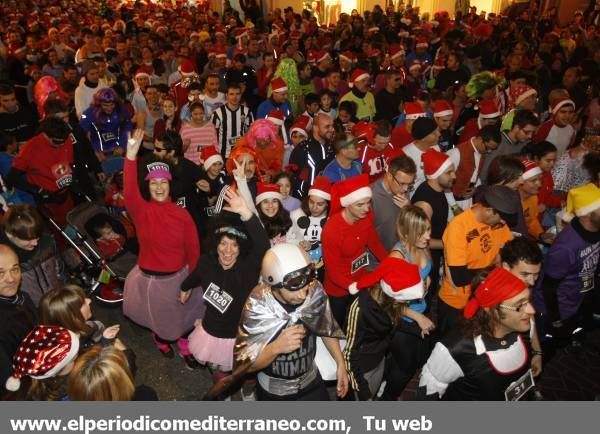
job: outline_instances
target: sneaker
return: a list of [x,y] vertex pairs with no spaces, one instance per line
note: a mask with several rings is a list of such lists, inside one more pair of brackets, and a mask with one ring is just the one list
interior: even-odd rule
[[201,364],[195,359],[193,355],[189,354],[190,355],[184,355],[180,353],[178,353],[181,358],[182,358],[187,369],[192,371],[197,369],[201,367]]
[[96,298],[101,301],[108,303],[117,303],[123,301],[123,293],[119,285],[115,282],[111,282],[100,286],[99,290],[96,295]]

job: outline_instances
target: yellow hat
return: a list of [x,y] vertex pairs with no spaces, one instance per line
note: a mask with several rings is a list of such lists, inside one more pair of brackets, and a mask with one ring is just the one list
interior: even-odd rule
[[568,194],[566,210],[569,215],[581,216],[585,216],[598,209],[600,209],[600,189],[594,183],[590,183],[571,189]]

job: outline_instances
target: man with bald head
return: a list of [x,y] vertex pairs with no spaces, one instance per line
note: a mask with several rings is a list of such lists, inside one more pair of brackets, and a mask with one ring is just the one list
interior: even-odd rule
[[334,130],[332,117],[324,113],[320,113],[315,116],[313,122],[312,129],[306,139],[298,144],[292,151],[289,160],[290,170],[295,176],[294,194],[300,199],[305,195],[312,184],[316,176],[320,174],[323,170],[334,158],[333,141]]
[[0,395],[4,392],[5,382],[12,373],[11,366],[13,357],[21,342],[37,323],[37,317],[35,307],[28,294],[20,291],[21,273],[18,257],[14,251],[6,245],[0,243]]

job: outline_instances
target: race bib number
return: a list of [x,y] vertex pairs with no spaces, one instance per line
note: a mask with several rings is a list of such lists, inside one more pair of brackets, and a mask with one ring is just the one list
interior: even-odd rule
[[229,156],[229,154],[231,150],[234,146],[237,141],[240,137],[241,136],[235,136],[228,139],[227,142],[226,156]]
[[221,290],[218,286],[211,282],[207,289],[205,291],[203,297],[206,301],[218,310],[222,314],[227,310],[231,303],[233,299],[226,291]]
[[101,135],[103,142],[108,142],[117,140],[117,136],[112,132],[105,132],[101,134]]
[[351,267],[351,273],[352,275],[354,273],[360,269],[369,265],[369,260],[367,252],[365,252],[354,260],[353,261]]
[[586,293],[594,289],[595,278],[593,273],[589,273],[591,274],[586,274],[582,276],[581,277],[581,287],[580,292],[582,293]]
[[176,205],[180,207],[185,209],[186,207],[186,199],[185,197],[181,197],[177,199],[175,203],[176,203]]
[[506,401],[517,401],[521,399],[525,394],[535,386],[533,375],[530,368],[525,374],[510,385],[505,391],[505,397]]

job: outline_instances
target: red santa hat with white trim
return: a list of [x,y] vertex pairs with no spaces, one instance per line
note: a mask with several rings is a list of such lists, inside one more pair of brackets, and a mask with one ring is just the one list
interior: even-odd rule
[[510,94],[512,101],[513,105],[518,105],[522,102],[528,97],[537,95],[537,91],[530,86],[526,85],[519,86],[514,87],[516,88],[511,89]]
[[186,59],[179,65],[178,69],[181,75],[184,76],[189,76],[195,74],[196,72],[194,63],[190,60]]
[[257,195],[255,201],[256,206],[261,202],[266,199],[277,199],[281,202],[283,198],[282,194],[280,193],[280,189],[279,185],[275,184],[266,184],[259,182],[257,184]]
[[426,116],[426,114],[422,106],[417,102],[409,102],[405,103],[404,108],[406,115],[406,119],[409,120],[415,120],[420,117]]
[[434,117],[441,117],[450,116],[454,114],[454,110],[450,103],[446,100],[440,99],[442,100],[434,100],[433,105]]
[[552,114],[556,114],[561,108],[567,105],[571,105],[575,108],[576,108],[576,104],[575,103],[572,99],[567,97],[565,97],[557,99],[551,107],[551,112]]
[[287,83],[281,77],[277,77],[270,82],[272,92],[284,92],[288,90]]
[[314,179],[313,183],[308,192],[308,196],[314,196],[330,201],[331,199],[331,188],[332,184],[330,179],[324,176],[318,176]]
[[541,169],[538,164],[533,161],[526,159],[521,160],[521,161],[525,167],[525,171],[523,172],[522,177],[523,180],[527,180],[532,178],[543,173]]
[[332,200],[331,203],[331,213],[339,211],[341,207],[345,208],[352,204],[367,198],[372,198],[372,191],[370,187],[369,178],[369,174],[361,174],[336,183],[332,186],[331,193]]
[[315,59],[317,63],[325,60],[329,57],[330,57],[329,53],[323,50],[321,50],[315,53]]
[[267,116],[267,119],[277,126],[283,126],[285,117],[283,111],[282,111],[278,109],[272,109]]
[[496,118],[501,116],[499,108],[497,104],[494,100],[490,99],[483,99],[478,102],[479,114],[479,118],[485,119]]
[[427,39],[423,37],[419,38],[415,47],[418,48],[427,48],[429,45]]
[[222,157],[214,147],[215,146],[206,146],[201,149],[201,156],[203,163],[204,170],[208,170],[214,163],[219,162],[224,163]]
[[444,153],[438,151],[434,149],[430,149],[422,155],[421,159],[423,163],[424,173],[428,179],[436,179],[445,172],[449,168],[453,166],[452,160]]
[[300,115],[292,126],[291,131],[290,129],[290,134],[297,133],[303,135],[304,137],[308,137],[308,126],[311,120],[309,116],[305,115]]
[[345,51],[341,53],[340,53],[338,57],[341,58],[343,58],[348,61],[352,63],[354,63],[356,60],[356,56],[350,51]]
[[370,78],[370,74],[366,71],[362,69],[359,68],[354,70],[351,75],[351,81],[350,85],[354,85],[357,82],[367,78]]
[[349,290],[351,294],[357,293],[359,289],[369,288],[378,283],[384,293],[395,300],[402,301],[408,301],[422,298],[425,292],[423,282],[419,273],[419,269],[418,265],[410,263],[400,258],[386,257],[373,272],[365,275],[356,282],[350,285]]
[[73,360],[77,357],[79,349],[79,339],[78,335],[60,326],[54,326],[38,325],[30,332],[21,343],[13,357],[12,368],[12,374],[6,382],[6,389],[13,392],[19,390],[22,378],[26,376],[40,380],[54,377]]

